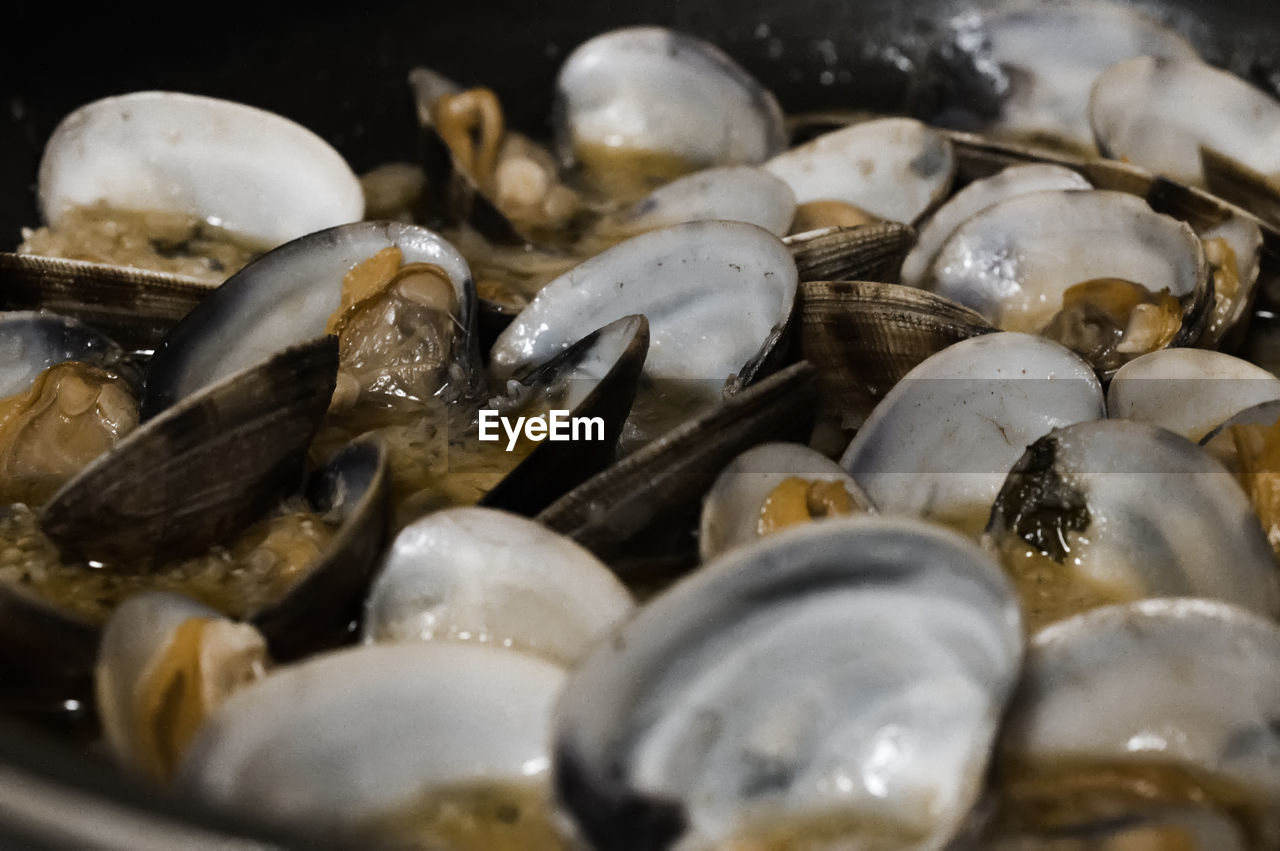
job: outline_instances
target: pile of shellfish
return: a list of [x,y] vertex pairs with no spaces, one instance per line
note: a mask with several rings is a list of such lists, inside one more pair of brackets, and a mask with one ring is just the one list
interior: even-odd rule
[[[1077,2],[1006,6],[959,18],[931,50],[918,116],[786,115],[775,97],[712,43],[654,26],[613,30],[576,47],[557,77],[554,137],[548,146],[508,128],[498,94],[420,67],[409,76],[421,157],[358,176],[328,143],[289,120],[242,104],[164,91],[96,100],[67,116],[49,139],[37,178],[42,221],[0,268],[0,710],[85,735],[128,772],[171,793],[349,841],[439,849],[1280,849],[1280,361],[1267,334],[1280,282],[1280,102],[1203,60],[1179,33],[1127,7]],[[484,439],[486,413],[528,420],[559,410],[602,428],[577,440]]]

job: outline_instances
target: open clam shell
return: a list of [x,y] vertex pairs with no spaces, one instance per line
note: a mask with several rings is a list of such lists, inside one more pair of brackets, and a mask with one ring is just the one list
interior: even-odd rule
[[1077,283],[1102,279],[1117,279],[1141,284],[1154,293],[1163,289],[1184,302],[1184,314],[1193,321],[1181,336],[1185,345],[1199,337],[1207,320],[1204,305],[1208,298],[1208,268],[1200,241],[1190,226],[1152,211],[1144,201],[1126,193],[1098,190],[1049,190],[1014,197],[983,210],[956,229],[937,254],[928,276],[927,288],[977,310],[1004,330],[1037,332],[1046,327],[1062,305],[1065,291]]
[[366,601],[362,630],[366,643],[423,640],[471,641],[530,652],[571,667],[632,612],[632,597],[604,564],[579,545],[537,523],[511,514],[484,508],[460,508],[434,513],[409,525],[397,535]]
[[181,751],[206,715],[215,709],[227,695],[262,674],[268,662],[265,639],[250,625],[236,623],[207,607],[171,592],[137,594],[118,607],[104,628],[95,675],[96,703],[106,739],[118,761],[142,770],[158,780],[167,779]]
[[553,397],[553,408],[568,411],[570,417],[602,421],[597,439],[564,442],[544,441],[482,498],[481,505],[533,517],[562,495],[605,468],[614,460],[616,446],[635,397],[649,345],[648,321],[642,316],[634,315],[621,318],[592,333],[540,366],[518,371],[508,383],[508,391],[514,382],[522,392],[535,392]]
[[722,471],[704,498],[699,531],[699,555],[704,562],[730,549],[744,545],[793,523],[807,522],[812,511],[809,506],[777,507],[778,520],[771,518],[767,509],[772,499],[784,499],[777,492],[780,487],[794,481],[810,491],[796,502],[813,501],[812,488],[814,484],[833,485],[843,491],[843,496],[829,489],[821,499],[832,516],[853,513],[874,512],[874,505],[858,484],[836,463],[806,446],[792,443],[766,443],[748,450],[737,457]]
[[555,777],[558,795],[596,848],[698,847],[832,819],[823,838],[941,847],[952,837],[978,797],[1004,702],[1016,681],[1022,650],[1018,613],[1008,584],[988,555],[954,534],[916,521],[848,517],[791,530],[731,552],[653,600],[571,674],[555,715]]
[[[1036,785],[1064,790],[1070,773],[1092,770],[1099,779],[1110,773],[1121,783],[1109,789],[1100,784],[1091,802],[1087,785],[1077,784],[1075,820],[1096,823],[1143,815],[1170,806],[1214,810],[1237,819],[1249,838],[1247,847],[1272,847],[1280,836],[1280,816],[1274,805],[1280,798],[1280,743],[1275,722],[1280,706],[1280,631],[1272,621],[1226,604],[1196,599],[1155,599],[1095,610],[1048,627],[1035,636],[1028,654],[1025,674],[1009,713],[1000,748],[1001,775],[1025,821],[1033,821],[1038,810],[1072,818],[1051,800],[1035,799]],[[1147,794],[1124,796],[1124,772],[1147,788]],[[1161,791],[1173,791],[1173,799],[1161,800]],[[1223,791],[1230,797],[1214,800]]]
[[[760,362],[777,343],[791,313],[797,280],[796,264],[780,239],[753,225],[737,222],[713,221],[681,224],[639,235],[583,263],[546,285],[498,338],[491,352],[491,373],[503,380],[523,365],[545,361],[569,346],[587,331],[630,314],[643,314],[649,322],[649,349],[644,368],[647,385],[639,394],[650,410],[662,410],[661,396],[676,384],[685,401],[682,417],[692,408],[705,409],[720,400],[726,382],[736,376],[752,378]],[[643,436],[632,442],[640,443],[657,435],[667,423],[656,413],[659,424],[640,424],[633,413],[632,422]]]
[[[1098,605],[1159,596],[1188,596],[1218,599],[1273,617],[1280,611],[1280,578],[1267,539],[1247,497],[1230,473],[1204,450],[1177,434],[1145,423],[1115,419],[1081,423],[1057,429],[1033,443],[1011,471],[994,504],[987,533],[1005,558],[1007,567],[1026,580],[1019,584],[1029,621],[1043,624]],[[1038,577],[1033,569],[1038,557],[1048,575]]]
[[118,209],[177,211],[275,246],[308,233],[360,219],[365,204],[358,180],[336,150],[310,131],[278,115],[238,103],[187,94],[153,91],[103,98],[80,108],[61,121],[46,145],[40,165],[38,195],[44,219],[55,227],[71,207],[103,201]]
[[27,390],[41,372],[53,365],[74,360],[117,371],[139,384],[139,378],[124,360],[125,353],[115,341],[74,319],[49,313],[24,311],[0,313],[0,355],[4,359],[0,371],[0,400]]
[[[1213,303],[1206,306],[1208,321],[1195,344],[1206,347],[1231,344],[1240,339],[1257,292],[1280,274],[1280,233],[1247,210],[1199,188],[1177,183],[1125,162],[1060,155],[1038,149],[992,141],[968,134],[950,133],[957,154],[960,177],[971,179],[988,177],[1011,165],[1045,163],[1062,165],[1081,174],[1097,189],[1124,192],[1143,198],[1154,211],[1188,223],[1203,242],[1212,273]],[[1211,244],[1215,239],[1224,243],[1229,253]]]
[[819,200],[844,201],[884,219],[910,224],[945,196],[955,172],[955,158],[948,138],[912,119],[888,118],[860,123],[822,136],[772,158],[763,167],[789,184],[799,204]]
[[333,394],[337,361],[337,339],[327,337],[287,350],[261,364],[213,384],[146,423],[64,485],[41,510],[41,529],[64,551],[132,570],[143,569],[159,554],[173,555],[199,551],[247,526],[299,483],[308,446]]
[[1196,442],[1233,415],[1256,404],[1280,398],[1280,378],[1249,362],[1223,353],[1200,349],[1167,349],[1142,356],[1129,362],[1115,373],[1108,388],[1107,403],[1109,416],[1140,421],[1163,427]]
[[[303,490],[311,507],[340,524],[327,549],[298,582],[276,602],[249,614],[248,620],[265,636],[272,658],[284,661],[353,639],[349,626],[356,619],[386,538],[388,511],[386,452],[372,444],[356,443],[336,455],[329,465],[313,473]],[[13,587],[0,585],[0,646],[4,647],[0,703],[12,709],[55,707],[69,710],[92,693],[91,677],[96,661],[101,659],[99,626]]]
[[1061,345],[1034,335],[1007,332],[980,336],[951,345],[921,362],[888,391],[849,445],[840,464],[865,489],[878,508],[887,513],[906,514],[948,522],[975,533],[985,524],[990,507],[1008,473],[1027,445],[1056,427],[1104,417],[1103,391],[1094,372],[1084,360]]
[[952,233],[972,216],[993,205],[1009,198],[1045,190],[1090,189],[1092,185],[1077,172],[1060,165],[1045,163],[1011,167],[991,177],[974,181],[947,200],[920,228],[918,240],[904,261],[901,273],[901,283],[920,287],[925,280],[936,256]]
[[436,265],[446,273],[457,297],[457,326],[460,337],[455,346],[458,390],[474,388],[481,379],[475,333],[476,303],[474,284],[467,264],[455,248],[438,235],[421,227],[394,222],[361,222],[312,233],[267,253],[227,280],[176,327],[155,354],[148,375],[143,414],[149,417],[216,381],[264,361],[289,346],[304,343],[326,333],[326,323],[341,304],[343,278],[352,267],[389,247],[399,248],[405,263],[423,262]]
[[561,67],[556,84],[556,149],[563,163],[581,166],[589,176],[632,159],[642,178],[669,178],[707,166],[760,163],[785,146],[783,115],[775,98],[719,48],[687,34],[656,27],[632,27],[604,33],[576,47]]
[[607,222],[605,233],[634,234],[691,221],[728,220],[754,224],[780,237],[787,233],[797,209],[794,194],[786,183],[763,169],[751,166],[726,166],[701,170],[667,183]]
[[1097,0],[1072,0],[1064,3],[1046,4],[1015,0],[953,19],[952,26],[931,49],[925,79],[926,90],[918,94],[922,110],[946,125],[993,133],[1003,137],[1092,152],[1094,141],[1088,118],[1089,85],[1109,66],[1132,57],[1147,55],[1195,59],[1196,51],[1181,35],[1137,9]]
[[1103,155],[1129,160],[1147,169],[1191,185],[1205,184],[1200,151],[1207,147],[1262,174],[1280,175],[1280,157],[1274,150],[1280,138],[1280,103],[1235,75],[1189,58],[1174,59],[1144,56],[1116,64],[1103,73],[1092,86],[1089,115]]
[[413,642],[401,644],[367,645],[321,655],[282,669],[232,696],[198,733],[179,770],[178,787],[225,806],[235,806],[272,819],[344,828],[366,827],[369,820],[407,811],[435,789],[487,783],[536,784],[548,776],[551,713],[565,676],[559,665],[508,649],[455,642]]

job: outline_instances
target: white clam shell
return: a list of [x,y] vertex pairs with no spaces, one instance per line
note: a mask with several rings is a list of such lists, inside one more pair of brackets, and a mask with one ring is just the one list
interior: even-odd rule
[[581,264],[547,284],[499,336],[491,351],[491,371],[502,379],[522,365],[545,361],[590,331],[629,314],[644,314],[649,321],[650,345],[643,372],[652,379],[704,379],[707,400],[719,398],[722,382],[742,368],[762,347],[773,331],[785,323],[794,301],[798,275],[791,253],[777,237],[755,226],[738,222],[711,221],[681,224],[637,236]]
[[797,476],[812,481],[842,482],[856,505],[867,505],[870,501],[855,481],[839,465],[807,446],[788,443],[766,443],[742,453],[722,471],[704,498],[699,531],[699,555],[704,562],[730,549],[757,540],[762,505],[771,492],[787,478]]
[[922,286],[934,259],[945,242],[960,225],[979,212],[1003,200],[1037,191],[1054,190],[1091,189],[1091,184],[1075,170],[1052,164],[1029,164],[1009,167],[990,177],[974,181],[953,196],[928,219],[920,229],[916,244],[904,260],[901,272],[901,283],[913,286]]
[[1102,388],[1093,369],[1081,357],[1051,340],[1027,334],[1008,332],[977,337],[954,344],[920,363],[886,394],[841,457],[841,465],[864,488],[881,511],[941,519],[980,529],[1009,471],[1031,442],[1060,426],[1105,417]]
[[169,651],[178,629],[192,618],[217,621],[217,631],[203,635],[198,652],[200,683],[185,683],[186,688],[213,699],[220,699],[229,689],[260,670],[266,657],[266,641],[252,625],[236,623],[210,608],[177,594],[166,592],[150,592],[134,595],[115,609],[103,630],[95,674],[96,704],[106,740],[119,760],[138,766],[151,757],[139,735],[156,721],[138,717],[138,693],[153,675],[155,667]]
[[749,166],[734,166],[702,170],[678,179],[658,189],[636,204],[618,226],[628,231],[640,232],[691,221],[720,220],[740,221],[756,225],[778,236],[786,233],[795,214],[796,203],[794,194],[786,183],[763,169]]
[[948,138],[911,118],[884,118],[858,124],[825,134],[766,161],[764,168],[790,185],[799,204],[820,200],[846,201],[881,218],[909,224],[946,195],[955,172],[955,156]]
[[48,141],[39,169],[38,192],[43,217],[55,227],[72,206],[104,201],[115,208],[180,212],[273,246],[315,231],[360,219],[365,205],[359,181],[339,153],[311,131],[279,115],[238,103],[181,93],[150,91],[105,98],[82,107],[62,120]]
[[759,163],[783,148],[786,139],[782,112],[775,98],[719,48],[692,36],[658,27],[632,27],[604,33],[580,45],[567,57],[556,82],[558,105],[557,148],[562,158],[571,163],[578,146],[593,145],[670,154],[697,166]]
[[565,665],[571,665],[632,612],[633,604],[629,593],[602,562],[581,546],[526,518],[486,508],[458,508],[431,514],[405,527],[397,536],[366,602],[363,630],[366,643],[439,639],[478,641],[533,652]]
[[1196,58],[1195,49],[1180,35],[1134,9],[1109,2],[1074,1],[1054,4],[1016,2],[980,17],[977,31],[988,45],[978,53],[1010,82],[996,130],[1009,134],[1058,137],[1083,147],[1093,146],[1088,117],[1089,88],[1099,74],[1116,62],[1143,55]]
[[229,699],[198,733],[179,771],[178,785],[215,802],[278,819],[324,824],[353,824],[405,808],[435,787],[476,782],[517,782],[544,777],[549,767],[548,741],[551,710],[565,678],[562,668],[536,657],[495,647],[449,642],[415,642],[403,644],[371,645],[324,654],[278,671]]
[[[1006,578],[986,553],[952,532],[914,520],[861,517],[837,519],[791,529],[726,554],[654,599],[572,674],[556,713],[556,770],[558,788],[571,792],[566,802],[597,844],[671,827],[646,810],[651,806],[686,830],[679,847],[707,847],[736,836],[756,817],[841,812],[862,820],[907,826],[926,839],[920,847],[941,847],[954,833],[981,792],[987,761],[1003,706],[1016,680],[1022,649],[1018,611]],[[649,847],[664,847],[672,838],[648,837]]]
[[1192,59],[1161,59],[1143,56],[1112,66],[1094,82],[1090,105],[1090,119],[1100,145],[1109,156],[1125,159],[1184,183],[1203,185],[1200,147],[1212,148],[1264,174],[1280,174],[1280,103],[1233,74]]
[[1280,715],[1280,632],[1275,623],[1226,604],[1196,599],[1153,599],[1095,610],[1049,626],[1035,636],[1027,658],[1024,678],[1001,739],[1003,754],[1048,765],[1065,760],[1130,764],[1171,763],[1234,782],[1261,801],[1280,801],[1280,740],[1274,722]]
[[1198,442],[1212,430],[1238,412],[1260,403],[1280,399],[1280,379],[1264,369],[1242,359],[1209,349],[1163,349],[1134,359],[1117,370],[1107,391],[1108,415],[1157,425]]
[[[1234,477],[1205,450],[1175,433],[1144,423],[1111,419],[1077,424],[1056,430],[1027,454],[1032,466],[1011,473],[1008,486],[1019,488],[1002,493],[988,531],[1000,541],[1016,533],[1011,527],[1016,516],[1039,517],[1036,523],[1046,538],[1054,534],[1064,550],[1063,561],[1076,573],[1131,599],[1166,596],[1204,597],[1228,602],[1271,617],[1280,614],[1280,578],[1270,546],[1248,499]],[[1081,529],[1062,521],[1045,522],[1063,513],[1065,505],[1086,507],[1088,516]],[[1036,463],[1050,462],[1047,471]]]
[[1167,287],[1175,298],[1194,292],[1201,279],[1205,262],[1201,243],[1188,224],[1155,212],[1140,198],[1122,192],[1098,190],[1074,191],[1050,190],[1018,196],[989,207],[962,224],[945,243],[934,260],[926,288],[976,310],[1003,329],[1034,332],[1043,328],[1062,307],[1063,293],[1072,285],[1092,279],[1111,277],[1140,283],[1155,292]]

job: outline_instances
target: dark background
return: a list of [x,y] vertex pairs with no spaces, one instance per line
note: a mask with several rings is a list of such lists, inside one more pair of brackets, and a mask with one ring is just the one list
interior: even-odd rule
[[[610,27],[655,22],[695,33],[718,43],[774,91],[787,111],[836,106],[897,110],[904,106],[907,69],[939,22],[975,4],[950,0],[744,0],[740,2],[539,0],[521,2],[352,0],[345,3],[253,3],[242,0],[133,4],[98,3],[85,7],[21,0],[0,19],[0,248],[17,243],[21,225],[37,223],[32,191],[41,147],[58,120],[77,106],[102,96],[143,89],[173,89],[234,99],[279,112],[315,130],[336,146],[359,172],[388,160],[413,158],[414,128],[406,75],[417,64],[433,67],[465,84],[485,83],[499,92],[516,126],[545,138],[555,70],[574,45]],[[1279,53],[1280,8],[1264,0],[1173,0],[1159,7],[1211,57],[1266,81],[1271,64],[1256,59]],[[1201,16],[1215,20],[1215,30],[1197,23]]]

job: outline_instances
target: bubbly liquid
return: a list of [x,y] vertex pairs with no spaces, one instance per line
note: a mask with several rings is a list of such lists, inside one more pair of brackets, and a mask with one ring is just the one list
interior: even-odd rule
[[90,623],[101,624],[125,598],[145,590],[166,590],[183,594],[233,617],[244,618],[285,596],[326,549],[335,531],[316,515],[298,511],[274,517],[254,525],[229,547],[214,547],[205,555],[159,567],[151,572],[137,573],[63,560],[52,542],[41,533],[35,512],[20,503],[0,512],[0,582]]

